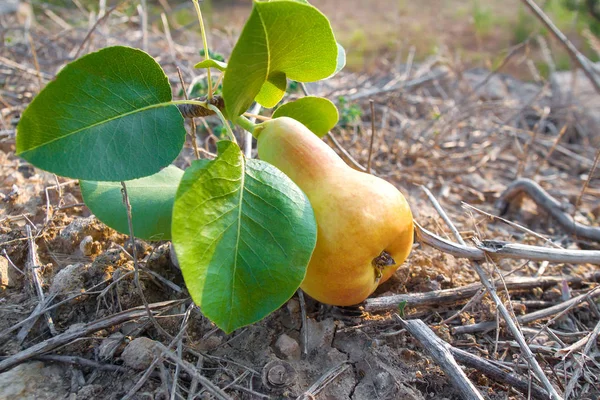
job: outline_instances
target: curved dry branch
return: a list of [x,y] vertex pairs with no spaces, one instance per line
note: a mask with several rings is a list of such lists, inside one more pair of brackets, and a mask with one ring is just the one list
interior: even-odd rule
[[577,222],[568,214],[564,211],[561,203],[544,190],[541,186],[532,180],[523,178],[513,181],[500,197],[496,205],[501,210],[501,214],[505,214],[511,201],[522,193],[526,193],[537,205],[541,207],[556,220],[565,231],[580,238],[600,242],[600,228],[587,226]]

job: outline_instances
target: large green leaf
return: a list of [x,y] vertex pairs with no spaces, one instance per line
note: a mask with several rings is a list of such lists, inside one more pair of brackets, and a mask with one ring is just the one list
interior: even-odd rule
[[330,100],[324,98],[312,96],[306,96],[294,101],[281,105],[273,114],[273,118],[285,116],[290,117],[295,119],[303,124],[319,137],[326,135],[337,123],[339,118],[338,110]]
[[[127,192],[132,209],[132,219],[135,236],[146,240],[169,240],[171,236],[171,221],[173,205],[177,188],[184,172],[175,166],[169,166],[154,175],[126,182]],[[122,233],[129,234],[128,221],[121,190],[122,186],[119,182],[108,182],[80,181],[81,190],[84,201],[97,218],[110,227]]]
[[278,103],[284,95],[286,78],[302,82],[311,82],[326,78],[336,72],[338,48],[329,21],[320,11],[306,2],[292,1],[282,1],[260,2],[256,1],[250,16],[231,55],[223,83],[223,96],[225,100],[227,115],[231,119],[243,113],[260,93],[258,101],[266,107],[272,107]]
[[257,160],[246,160],[238,146],[230,141],[220,141],[218,145],[219,157],[209,162],[195,162],[186,171],[178,189],[173,214],[173,242],[188,290],[205,315],[227,333],[243,326],[256,322],[275,310],[291,297],[304,278],[308,263],[316,242],[316,224],[310,203],[302,191],[279,170],[267,163]]
[[67,65],[54,80],[45,87],[24,112],[18,127],[16,144],[18,154],[39,168],[67,177],[98,181],[120,181],[133,179],[154,174],[171,163],[182,149],[185,137],[185,130],[182,117],[176,106],[171,103],[171,89],[168,79],[161,68],[150,55],[136,49],[116,45],[85,56]]

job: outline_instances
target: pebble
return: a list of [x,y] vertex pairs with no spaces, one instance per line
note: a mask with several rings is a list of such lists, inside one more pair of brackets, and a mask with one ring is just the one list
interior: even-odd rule
[[154,351],[156,346],[156,342],[146,337],[141,337],[133,340],[126,346],[121,356],[125,365],[136,370],[144,370],[148,368],[152,362],[155,355]]
[[290,360],[296,360],[300,359],[301,351],[300,347],[297,341],[286,334],[282,334],[277,340],[275,344],[275,350],[279,355],[285,359]]

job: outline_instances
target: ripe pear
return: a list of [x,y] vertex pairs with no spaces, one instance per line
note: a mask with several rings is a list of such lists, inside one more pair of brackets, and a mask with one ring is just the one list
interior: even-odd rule
[[324,142],[298,121],[287,117],[279,117],[258,125],[254,134],[257,139],[259,157],[282,171],[303,190],[312,205],[318,227],[317,242],[301,287],[306,293],[320,302],[339,306],[356,305],[373,293],[379,284],[385,282],[406,259],[413,245],[413,220],[410,208],[404,196],[391,184],[375,176],[352,169]]

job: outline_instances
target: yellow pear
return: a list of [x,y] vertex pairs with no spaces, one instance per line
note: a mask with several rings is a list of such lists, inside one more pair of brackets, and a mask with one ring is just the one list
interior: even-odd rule
[[253,134],[257,137],[259,157],[282,171],[304,191],[312,205],[318,227],[317,242],[301,287],[306,293],[320,302],[341,306],[358,304],[367,298],[380,284],[387,280],[407,257],[413,245],[413,221],[410,209],[405,198],[393,185],[375,176],[352,169],[326,144],[301,123],[291,118],[281,117],[259,124]]

